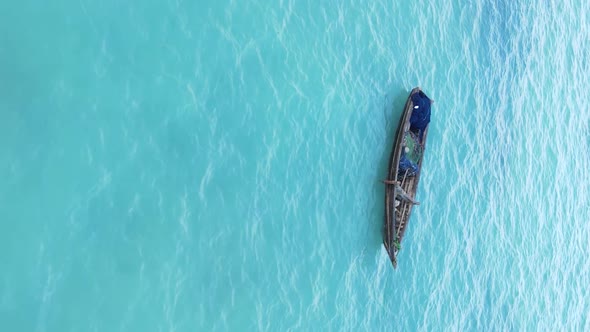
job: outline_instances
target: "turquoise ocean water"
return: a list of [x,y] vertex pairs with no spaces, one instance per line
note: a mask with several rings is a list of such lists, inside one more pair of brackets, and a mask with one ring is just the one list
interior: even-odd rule
[[[550,1],[292,1],[32,1],[0,3],[0,230],[0,331],[430,331],[434,330],[481,331],[590,330],[590,223],[589,4],[582,0]],[[380,241],[385,206],[383,184],[392,140],[407,94],[415,86],[421,86],[435,101],[418,201],[403,243],[397,270],[393,270]]]

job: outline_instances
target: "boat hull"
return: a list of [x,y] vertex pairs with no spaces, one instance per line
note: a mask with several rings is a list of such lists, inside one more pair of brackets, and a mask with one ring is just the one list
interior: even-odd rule
[[[415,205],[412,201],[415,199],[421,172],[425,145],[428,132],[428,126],[420,133],[417,142],[420,144],[415,148],[421,151],[416,164],[417,168],[417,172],[410,174],[407,170],[400,172],[400,160],[403,154],[407,152],[408,148],[408,135],[415,135],[412,131],[410,121],[415,106],[412,100],[412,96],[417,93],[424,93],[418,88],[414,88],[411,92],[406,102],[396,134],[390,158],[385,190],[385,209],[384,244],[394,268],[397,267],[397,256],[401,248],[401,243],[403,239],[407,228],[411,213]],[[400,195],[400,187],[411,200],[407,200],[404,195]]]

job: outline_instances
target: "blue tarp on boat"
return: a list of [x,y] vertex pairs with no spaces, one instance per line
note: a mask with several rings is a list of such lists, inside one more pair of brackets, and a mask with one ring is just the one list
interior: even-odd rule
[[417,92],[411,96],[414,107],[410,120],[411,130],[418,133],[421,141],[423,133],[427,126],[430,121],[431,109],[431,100],[421,91]]
[[418,168],[417,164],[413,162],[409,159],[408,158],[405,153],[402,153],[399,163],[398,174],[400,176],[408,175],[409,176],[413,176],[417,174],[418,172]]

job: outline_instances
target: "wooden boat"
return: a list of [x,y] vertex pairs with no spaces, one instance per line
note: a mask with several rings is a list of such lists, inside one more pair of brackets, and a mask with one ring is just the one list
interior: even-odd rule
[[[401,243],[408,225],[413,206],[417,203],[415,198],[420,176],[423,156],[428,129],[428,123],[430,119],[430,105],[432,101],[417,87],[412,90],[406,102],[397,131],[390,159],[388,178],[384,181],[386,185],[385,196],[385,213],[384,244],[394,268],[397,268],[397,256],[401,248]],[[422,116],[419,112],[428,112],[428,118],[419,125],[419,129],[414,127],[416,120],[412,118],[412,113],[417,112],[415,117]],[[412,164],[407,164],[409,159]]]

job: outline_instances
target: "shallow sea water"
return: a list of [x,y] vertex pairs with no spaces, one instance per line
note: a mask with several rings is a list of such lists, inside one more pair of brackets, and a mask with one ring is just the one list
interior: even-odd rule
[[[588,109],[590,8],[586,2],[570,0],[564,3],[419,1],[412,3],[388,1],[142,1],[62,1],[43,4],[31,1],[0,4],[0,134],[0,327],[2,331],[296,331],[338,330],[368,331],[458,330],[465,331],[590,330],[589,260],[590,114]],[[384,207],[384,178],[395,131],[406,97],[413,86],[420,86],[435,100],[418,198],[400,253],[398,269],[393,270],[381,242]]]

